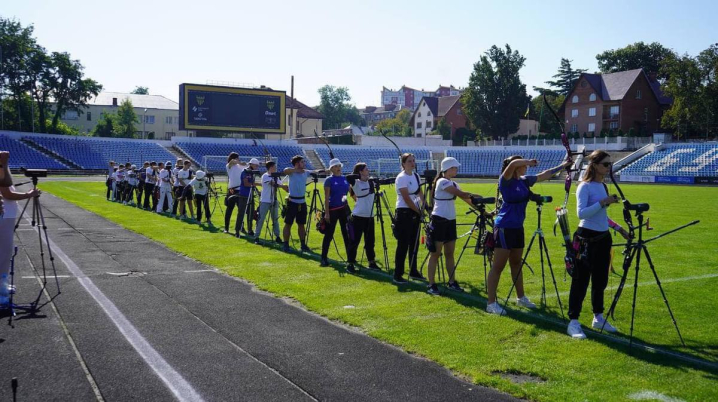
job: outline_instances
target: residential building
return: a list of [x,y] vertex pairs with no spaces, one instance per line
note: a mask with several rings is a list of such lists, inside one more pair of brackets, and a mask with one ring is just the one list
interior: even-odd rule
[[539,123],[537,120],[525,119],[520,119],[519,129],[514,133],[509,135],[508,138],[511,138],[515,136],[524,136],[533,137],[538,135]]
[[82,110],[82,115],[75,110],[67,110],[62,117],[62,121],[66,124],[76,128],[83,133],[89,133],[94,129],[103,113],[114,113],[125,99],[129,99],[132,103],[135,113],[139,117],[135,127],[138,137],[142,137],[144,131],[145,139],[150,133],[154,133],[154,139],[169,139],[174,135],[187,136],[187,131],[179,131],[179,107],[178,103],[160,95],[143,95],[113,92],[102,92],[87,102],[87,107]]
[[[286,96],[286,116],[287,120],[285,138],[290,137],[290,132],[292,124],[292,115],[294,120],[293,125],[295,129],[294,137],[313,136],[315,131],[322,134],[322,124],[324,116],[316,110],[295,99],[293,100],[290,96]],[[266,138],[271,139],[279,139],[282,137],[275,134],[266,134]],[[291,109],[294,109],[294,114],[290,114]]]
[[439,121],[444,118],[451,128],[451,136],[453,139],[456,130],[467,127],[468,120],[463,112],[459,94],[454,96],[436,97],[425,97],[421,99],[409,123],[413,128],[415,137],[424,137],[436,129]]
[[654,74],[648,75],[641,69],[606,74],[581,74],[566,98],[559,112],[565,115],[566,131],[598,135],[603,129],[617,131],[621,130],[626,134],[632,127],[638,135],[648,136],[659,130],[663,111],[669,107],[672,101],[662,93]]
[[461,95],[462,91],[456,88],[452,85],[447,87],[440,85],[438,89],[434,91],[417,90],[403,85],[399,90],[394,90],[383,87],[381,93],[381,105],[385,106],[394,104],[398,105],[402,108],[408,108],[413,111],[414,111],[423,97],[435,97],[454,96]]
[[383,120],[395,118],[398,112],[402,110],[402,106],[397,104],[390,104],[383,106],[379,107],[373,106],[367,106],[360,112],[360,116],[366,121],[367,125],[372,126]]

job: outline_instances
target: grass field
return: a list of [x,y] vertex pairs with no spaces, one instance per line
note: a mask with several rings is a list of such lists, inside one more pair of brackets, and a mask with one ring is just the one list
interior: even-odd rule
[[[346,275],[340,262],[329,268],[318,267],[317,256],[286,255],[274,247],[255,245],[208,228],[105,201],[104,183],[70,182],[46,182],[40,188],[161,243],[182,254],[246,280],[278,296],[293,298],[310,310],[337,321],[357,327],[369,335],[435,361],[475,383],[490,386],[530,400],[624,400],[648,398],[654,392],[677,400],[718,401],[718,319],[718,241],[718,207],[715,188],[647,185],[623,185],[623,190],[632,202],[650,202],[651,226],[656,229],[646,233],[651,237],[698,218],[701,223],[649,244],[651,256],[687,346],[681,345],[648,265],[642,262],[638,290],[634,337],[638,342],[714,364],[713,368],[661,353],[653,353],[634,348],[630,353],[624,343],[611,340],[627,336],[599,337],[587,329],[588,341],[573,341],[565,333],[552,282],[547,276],[548,307],[532,312],[511,306],[508,318],[485,314],[484,270],[480,258],[467,249],[456,275],[469,294],[461,295],[446,292],[444,297],[427,296],[424,283],[415,282],[401,289],[391,283],[389,275],[362,270],[358,275]],[[563,184],[538,184],[533,191],[554,197],[555,202],[545,207],[542,221],[565,313],[571,279],[564,281],[561,241],[551,233],[554,219],[553,207],[564,199]],[[525,273],[526,293],[538,304],[542,281],[537,247],[528,260],[537,274]],[[617,310],[615,324],[622,333],[629,333],[632,287],[627,287]],[[486,196],[494,196],[494,184],[462,184],[463,189]],[[526,223],[527,243],[536,226],[535,205],[529,205]],[[620,277],[612,274],[605,294],[608,309]],[[457,203],[460,223],[473,223],[473,215],[463,215],[469,206]],[[499,288],[499,296],[505,299],[511,280],[506,270]],[[581,323],[590,326],[591,314],[590,297],[586,298]],[[395,243],[386,218],[387,240],[392,268]],[[310,237],[310,247],[319,254],[322,236],[314,231]],[[617,221],[623,223],[620,206],[612,206],[608,213]],[[573,193],[569,205],[571,225],[577,225]],[[381,236],[377,227],[377,260],[382,260]],[[338,230],[335,236],[342,256],[346,256]],[[614,265],[620,273],[621,255],[617,249]],[[394,187],[385,187],[392,203]],[[330,258],[342,261],[332,247]],[[224,223],[220,216],[214,216],[215,225]],[[460,226],[459,234],[466,232],[470,226]],[[426,254],[422,246],[420,259]]]

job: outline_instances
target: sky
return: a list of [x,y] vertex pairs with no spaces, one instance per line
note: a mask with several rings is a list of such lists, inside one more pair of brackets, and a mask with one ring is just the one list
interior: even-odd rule
[[561,57],[571,59],[573,67],[597,71],[596,55],[608,49],[616,49],[638,41],[658,42],[682,54],[696,55],[718,41],[718,1],[612,1],[590,2],[543,1],[423,1],[351,1],[273,0],[196,1],[0,0],[0,17],[17,19],[23,26],[34,25],[36,41],[50,51],[67,51],[84,65],[86,76],[99,81],[106,91],[128,92],[137,86],[148,86],[150,93],[178,100],[180,83],[228,82],[290,91],[290,76],[295,76],[295,98],[311,106],[319,104],[318,88],[324,85],[347,87],[355,106],[379,105],[382,86],[398,90],[403,84],[416,89],[434,90],[440,85],[466,86],[474,64],[492,45],[509,45],[527,59],[520,75],[531,95],[533,86],[542,86],[557,70]]

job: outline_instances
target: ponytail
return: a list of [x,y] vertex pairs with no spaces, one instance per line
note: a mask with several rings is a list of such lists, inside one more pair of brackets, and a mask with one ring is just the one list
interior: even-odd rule
[[501,169],[497,183],[496,194],[496,199],[495,208],[497,212],[500,209],[503,203],[503,200],[500,191],[500,180],[508,166],[511,162],[518,159],[522,159],[522,157],[518,155],[514,155],[504,159],[502,163]]
[[431,193],[431,198],[432,202],[435,196],[435,190],[439,179],[444,178],[444,172],[442,171],[440,172],[439,172],[434,181]]

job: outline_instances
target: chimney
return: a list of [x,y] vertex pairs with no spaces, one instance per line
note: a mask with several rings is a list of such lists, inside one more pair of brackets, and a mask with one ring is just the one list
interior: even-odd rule
[[114,97],[112,99],[112,106],[118,106],[117,99],[118,98]]

